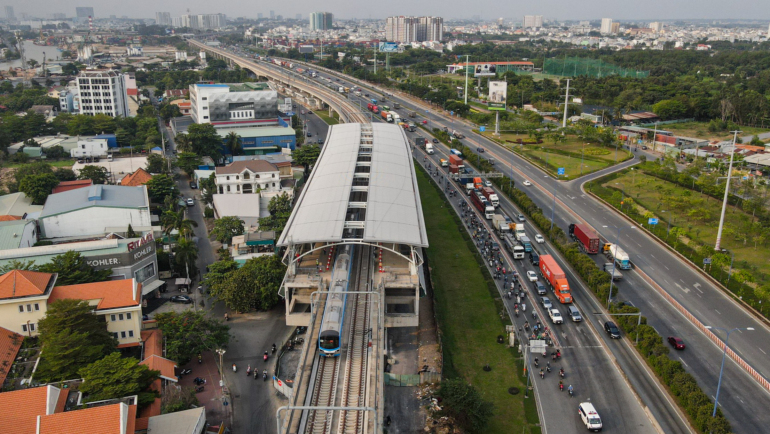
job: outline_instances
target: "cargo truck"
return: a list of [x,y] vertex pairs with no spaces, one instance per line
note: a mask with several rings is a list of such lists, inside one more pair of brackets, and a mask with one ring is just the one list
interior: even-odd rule
[[391,123],[393,122],[393,118],[391,114],[387,111],[386,111],[383,106],[383,110],[381,113],[381,117],[388,122]]
[[397,112],[393,111],[390,111],[390,113],[392,117],[394,122],[400,122],[401,120],[400,116]]
[[456,155],[449,155],[449,158],[450,164],[454,164],[458,166],[459,167],[464,167],[464,162],[462,158]]
[[400,103],[396,102],[394,102],[394,109],[398,109],[401,108],[401,107]]
[[484,216],[484,219],[491,220],[495,214],[494,213],[494,208],[479,191],[472,191],[471,198],[474,205]]
[[621,248],[617,244],[607,243],[604,246],[604,251],[606,256],[614,261],[620,269],[626,270],[631,269],[631,263],[628,254]]
[[496,213],[493,217],[492,221],[494,229],[502,236],[510,234],[510,229],[503,216]]
[[605,263],[604,265],[604,269],[607,273],[611,275],[613,281],[621,280],[623,277],[622,273],[619,272],[616,268],[614,263],[610,262],[611,263]]
[[458,132],[453,130],[452,135],[454,138],[461,139],[465,138],[466,137],[462,134]]
[[483,195],[484,195],[487,199],[495,208],[499,207],[499,200],[498,196],[491,187],[483,187],[481,190]]
[[412,132],[416,131],[416,126],[413,122],[409,122],[408,125],[408,129],[411,133]]
[[474,176],[473,181],[475,188],[480,189],[483,187],[483,182],[481,178],[482,177],[475,177]]
[[426,139],[423,137],[416,137],[414,140],[415,146],[419,147],[424,148],[426,143]]
[[598,235],[585,224],[569,224],[569,233],[574,240],[578,241],[582,250],[589,254],[595,254],[599,253],[600,240]]
[[370,111],[372,111],[375,106],[374,104],[370,103],[367,104],[367,109]]
[[468,196],[472,196],[471,195],[475,190],[473,183],[466,183],[465,186],[466,193]]
[[440,163],[441,167],[448,167],[448,160],[442,158],[441,160],[440,158]]
[[532,251],[532,247],[530,239],[526,236],[520,236],[519,241],[524,248],[525,252],[529,252]]
[[550,255],[542,255],[539,259],[539,269],[542,276],[548,283],[555,296],[556,296],[562,304],[572,303],[572,299],[569,284],[563,271],[554,258]]
[[450,178],[456,181],[459,171],[458,167],[456,165],[450,164],[449,167]]
[[523,237],[525,236],[525,232],[524,225],[523,223],[512,223],[512,225],[515,225],[514,230],[516,239],[519,240]]
[[434,154],[434,149],[432,144],[430,143],[426,143],[425,146],[426,153],[430,155]]
[[472,176],[465,174],[460,171],[458,174],[457,181],[459,185],[464,186],[470,183],[472,186],[473,180]]

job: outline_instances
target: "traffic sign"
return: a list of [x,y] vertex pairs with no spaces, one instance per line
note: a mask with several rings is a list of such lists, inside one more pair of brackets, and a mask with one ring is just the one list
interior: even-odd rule
[[659,221],[659,219],[657,218],[649,218],[648,223],[650,225],[657,225]]
[[485,126],[481,126],[479,127],[480,131],[481,132],[485,132],[486,127]]
[[565,175],[565,168],[559,168],[557,169],[557,173],[560,177],[561,176]]
[[706,265],[711,264],[712,260],[712,258],[704,258],[703,261],[704,265]]
[[454,115],[454,111],[450,111],[450,115],[453,116]]

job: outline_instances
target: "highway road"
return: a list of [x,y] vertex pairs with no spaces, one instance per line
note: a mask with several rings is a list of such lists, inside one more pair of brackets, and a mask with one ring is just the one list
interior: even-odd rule
[[[629,254],[637,269],[623,272],[624,278],[619,285],[619,297],[638,307],[651,325],[663,336],[675,335],[684,339],[689,348],[671,355],[680,360],[712,399],[716,393],[722,351],[654,289],[639,273],[644,273],[665,290],[704,324],[722,328],[755,327],[755,331],[737,332],[731,335],[730,346],[752,366],[765,376],[770,370],[767,354],[770,349],[770,332],[765,326],[728,297],[718,288],[642,231],[583,192],[582,183],[618,169],[610,168],[570,182],[557,181],[514,154],[472,132],[466,124],[458,121],[451,122],[431,111],[431,126],[446,127],[460,131],[468,138],[463,140],[469,148],[484,147],[486,156],[497,159],[497,169],[514,179],[519,187],[525,178],[534,184],[526,188],[529,195],[548,216],[553,203],[552,192],[556,191],[555,223],[566,231],[569,224],[581,219],[588,223],[606,240],[613,242],[620,227],[620,244]],[[738,365],[728,359],[725,368],[720,397],[720,406],[730,421],[735,432],[761,432],[770,424],[770,415],[763,411],[770,403],[770,395]],[[405,107],[399,111],[403,114],[414,109],[424,115],[424,108],[415,106],[413,100],[390,95],[388,99],[398,101]],[[627,167],[639,162],[636,158],[618,166]],[[606,258],[596,255],[596,263],[604,263]],[[381,97],[365,87],[365,91],[375,98]],[[624,365],[624,370],[633,381],[634,377]]]

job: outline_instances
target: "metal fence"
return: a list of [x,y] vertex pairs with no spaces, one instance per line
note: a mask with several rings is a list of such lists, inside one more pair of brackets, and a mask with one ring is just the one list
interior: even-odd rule
[[613,75],[617,75],[622,77],[645,78],[649,77],[649,71],[641,71],[624,68],[595,59],[572,57],[566,57],[562,58],[548,58],[544,60],[543,72],[547,74],[569,77],[584,76],[599,78]]

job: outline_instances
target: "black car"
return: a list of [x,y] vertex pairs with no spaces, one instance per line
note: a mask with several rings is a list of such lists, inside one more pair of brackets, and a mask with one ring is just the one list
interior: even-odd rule
[[534,265],[539,265],[539,257],[538,253],[534,252],[534,250],[529,253],[529,259],[533,266]]
[[364,94],[365,97],[369,97],[369,94],[367,93]]
[[312,133],[311,132],[307,132],[307,137],[312,137]]
[[547,291],[545,286],[542,282],[538,280],[533,283],[535,288],[538,295],[546,295]]
[[616,325],[612,321],[608,321],[604,323],[604,328],[611,338],[615,339],[621,337],[620,332],[620,331]]
[[435,138],[431,141],[433,141],[433,143],[439,143],[439,140]]
[[190,188],[193,189],[197,189],[197,185],[194,181],[190,181],[189,184]]
[[175,303],[190,304],[193,302],[191,297],[184,295],[179,295],[175,296],[171,296],[170,301]]
[[483,147],[477,147],[477,149],[476,149],[478,153],[484,153],[485,151]]

